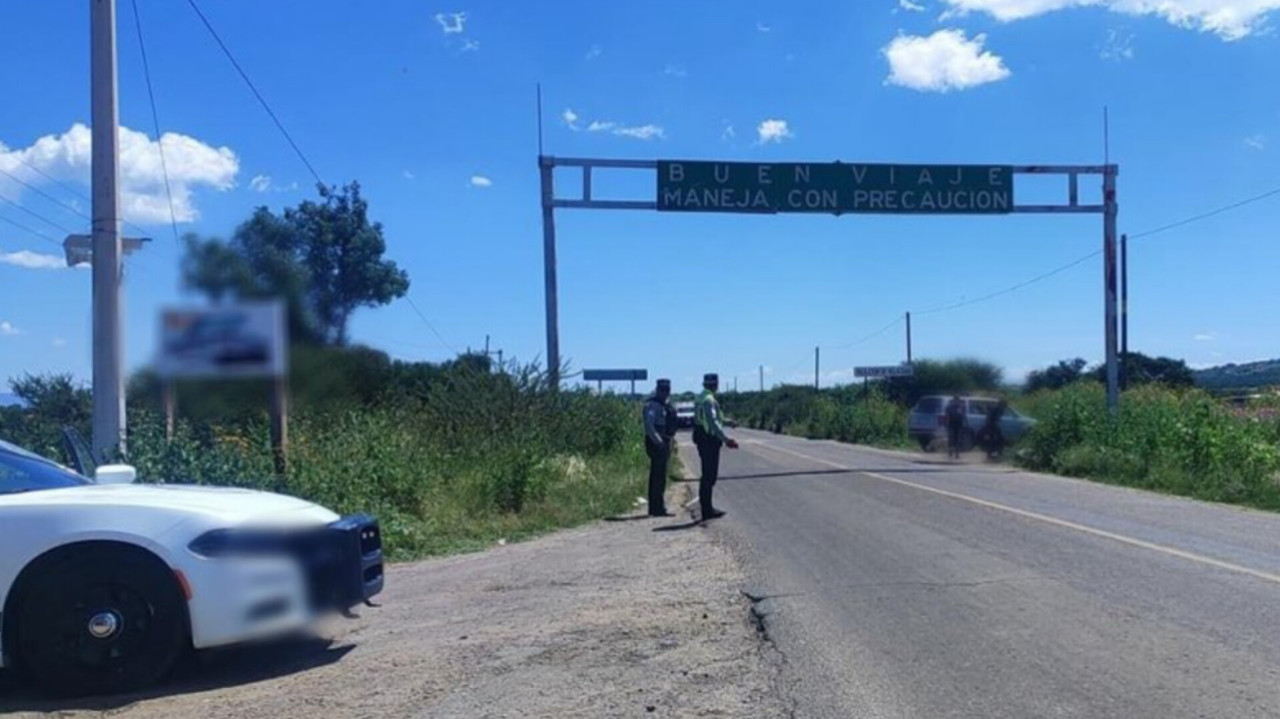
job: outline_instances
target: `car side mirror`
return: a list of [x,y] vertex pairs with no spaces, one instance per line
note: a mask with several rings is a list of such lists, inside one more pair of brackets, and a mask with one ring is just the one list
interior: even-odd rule
[[104,485],[113,484],[129,484],[134,482],[137,476],[137,472],[135,467],[128,465],[113,464],[111,465],[102,465],[97,467],[94,474],[94,479],[95,483]]

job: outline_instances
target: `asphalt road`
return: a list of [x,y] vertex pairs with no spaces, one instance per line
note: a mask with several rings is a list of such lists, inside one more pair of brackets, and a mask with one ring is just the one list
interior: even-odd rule
[[[956,466],[937,456],[915,456],[738,430],[742,450],[725,452],[716,500],[730,515],[709,525],[713,535],[727,542],[747,569],[768,634],[786,659],[787,681],[798,717],[1280,717],[1280,516],[968,462]],[[686,466],[697,475],[697,456],[684,446]]]

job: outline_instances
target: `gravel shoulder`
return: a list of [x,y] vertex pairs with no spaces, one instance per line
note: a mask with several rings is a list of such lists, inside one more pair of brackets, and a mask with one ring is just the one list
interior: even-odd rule
[[[146,694],[66,703],[38,699],[0,677],[0,713],[28,717],[52,713],[64,717],[110,716],[137,719],[168,717],[434,717],[776,717],[788,713],[779,698],[779,658],[756,628],[741,571],[707,527],[692,526],[684,514],[676,518],[608,521],[476,554],[391,566],[379,607],[359,609],[359,619],[327,622],[315,635],[266,645],[204,653],[166,685]],[[689,486],[676,484],[670,506],[684,506]]]

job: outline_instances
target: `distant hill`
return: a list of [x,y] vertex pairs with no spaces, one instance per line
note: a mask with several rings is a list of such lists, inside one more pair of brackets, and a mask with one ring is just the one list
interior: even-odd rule
[[1231,364],[1199,370],[1193,373],[1197,386],[1210,390],[1241,389],[1252,389],[1270,386],[1280,386],[1280,359],[1240,364]]
[[9,406],[22,406],[24,403],[21,399],[14,395],[5,393],[0,393],[0,407]]

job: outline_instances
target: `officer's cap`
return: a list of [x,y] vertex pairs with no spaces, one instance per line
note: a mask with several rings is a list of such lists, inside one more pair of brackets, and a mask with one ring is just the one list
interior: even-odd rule
[[718,384],[718,374],[714,373],[708,373],[704,375],[703,384],[711,384],[715,383]]
[[671,380],[663,378],[656,381],[656,385],[659,390],[664,389],[671,390]]

